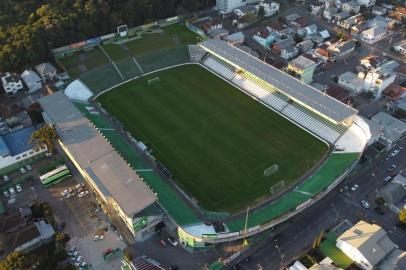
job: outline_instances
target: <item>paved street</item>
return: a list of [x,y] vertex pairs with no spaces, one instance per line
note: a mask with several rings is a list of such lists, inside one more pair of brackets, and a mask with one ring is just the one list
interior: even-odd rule
[[[275,245],[276,243],[283,257],[282,265],[286,265],[299,256],[306,250],[310,248],[315,238],[319,235],[322,230],[332,228],[343,220],[347,219],[354,223],[361,218],[367,221],[376,223],[383,227],[389,234],[390,238],[403,249],[406,249],[406,231],[402,231],[394,225],[396,224],[395,215],[386,208],[383,216],[376,213],[373,209],[375,205],[374,201],[376,189],[382,187],[384,183],[383,179],[388,175],[387,168],[392,164],[398,164],[398,170],[405,169],[406,150],[402,150],[400,154],[386,161],[384,155],[379,159],[361,169],[359,173],[346,180],[319,202],[291,220],[279,226],[275,232],[281,234],[277,243],[270,241],[252,256],[252,260],[248,263],[242,264],[240,269],[258,269],[260,265],[265,269],[279,269],[281,265],[281,257]],[[354,193],[341,193],[340,190],[346,185],[349,187],[356,183],[360,185],[360,189]],[[370,209],[363,208],[360,203],[362,199],[367,199],[371,205]],[[406,148],[406,139],[398,144]],[[383,165],[378,165],[381,160],[385,161]]]

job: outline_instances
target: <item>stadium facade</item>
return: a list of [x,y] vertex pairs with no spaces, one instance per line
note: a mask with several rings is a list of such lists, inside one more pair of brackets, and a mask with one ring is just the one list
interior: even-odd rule
[[102,208],[107,214],[118,216],[137,240],[142,240],[155,231],[153,226],[162,221],[164,213],[157,202],[156,196],[140,178],[137,174],[123,159],[90,122],[81,113],[63,92],[57,92],[39,100],[44,111],[43,115],[46,122],[56,127],[60,145],[92,190]]

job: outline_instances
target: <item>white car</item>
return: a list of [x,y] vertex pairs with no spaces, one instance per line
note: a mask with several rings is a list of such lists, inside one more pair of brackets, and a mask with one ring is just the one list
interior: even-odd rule
[[355,192],[355,191],[359,189],[359,185],[358,184],[354,184],[352,188],[351,186],[351,191]]
[[79,199],[80,198],[87,196],[89,193],[89,192],[90,191],[86,190],[81,192],[78,194]]
[[363,206],[367,209],[371,206],[369,204],[367,201],[363,200],[361,202]]
[[76,189],[82,188],[86,185],[84,183],[80,183],[76,185]]
[[387,176],[386,178],[385,176],[384,182],[387,183],[393,178],[391,176]]
[[26,171],[24,167],[22,167],[21,166],[20,171],[22,174],[26,173]]
[[10,178],[6,175],[4,175],[3,178],[4,181],[6,182],[10,180]]
[[76,257],[75,261],[75,265],[78,266],[79,266],[83,258],[83,257],[79,255],[79,256]]
[[61,194],[63,195],[61,196],[64,196],[68,194],[73,190],[69,188],[64,190],[63,190]]
[[171,237],[168,237],[167,240],[171,245],[175,246],[179,245],[178,244],[177,240]]
[[32,170],[32,166],[28,164],[25,166],[25,167],[27,171],[31,171]]
[[21,192],[22,190],[21,185],[19,184],[16,185],[16,190],[17,192]]
[[4,191],[3,195],[5,196],[3,197],[7,197],[5,198],[9,197],[9,193],[6,191]]
[[66,200],[67,199],[71,198],[75,196],[75,193],[71,192],[73,193],[69,193],[65,195]]
[[13,196],[11,197],[15,196],[16,193],[13,187],[10,187],[9,190],[10,196]]

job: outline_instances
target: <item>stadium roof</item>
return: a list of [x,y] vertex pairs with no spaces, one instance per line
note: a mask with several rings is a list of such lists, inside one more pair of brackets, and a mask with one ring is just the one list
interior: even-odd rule
[[297,102],[315,110],[335,122],[341,122],[357,113],[358,111],[344,104],[308,85],[275,68],[227,43],[221,40],[215,39],[210,39],[201,43],[201,46],[208,51],[245,70],[268,83]]
[[46,113],[45,117],[48,121],[52,121],[56,127],[61,140],[80,167],[85,171],[89,173],[93,179],[94,183],[102,193],[101,195],[105,197],[110,197],[114,199],[127,216],[132,216],[142,210],[156,201],[156,197],[150,189],[141,181],[139,177],[129,165],[117,154],[113,148],[81,113],[62,91],[40,99],[40,104]]

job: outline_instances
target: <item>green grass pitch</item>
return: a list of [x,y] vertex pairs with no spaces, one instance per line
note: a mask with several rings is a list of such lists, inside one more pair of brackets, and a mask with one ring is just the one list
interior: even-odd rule
[[[198,201],[199,205],[207,210],[235,212],[269,195],[271,186],[283,180],[288,185],[298,181],[303,174],[319,162],[328,150],[327,145],[221,79],[197,65],[188,65],[162,71],[130,82],[100,96],[98,100],[111,114],[118,118],[128,131],[152,148],[153,155],[171,171],[174,179],[181,188]],[[263,171],[274,164],[279,164],[279,171],[271,176],[265,177]],[[161,80],[148,84],[148,80],[158,76]]]

